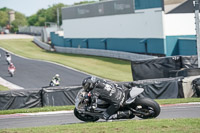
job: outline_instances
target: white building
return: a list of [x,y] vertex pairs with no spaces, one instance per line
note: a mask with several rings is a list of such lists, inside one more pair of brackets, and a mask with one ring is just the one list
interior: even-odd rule
[[62,9],[62,17],[63,21],[64,37],[62,43],[58,40],[54,38],[52,43],[57,46],[66,47],[76,47],[98,49],[105,49],[119,51],[123,51],[137,53],[142,53],[164,55],[168,56],[175,55],[196,55],[195,25],[193,1],[191,0],[177,0],[178,3],[174,0],[112,0],[110,1],[98,2],[96,3],[83,5],[67,7]]

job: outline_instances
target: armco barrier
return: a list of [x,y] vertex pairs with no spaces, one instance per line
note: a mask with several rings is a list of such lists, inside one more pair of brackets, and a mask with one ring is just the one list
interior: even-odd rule
[[153,56],[152,56],[137,54],[125,52],[116,51],[108,50],[101,50],[95,49],[79,48],[75,48],[59,47],[55,46],[55,48],[56,52],[65,53],[79,54],[88,55],[100,56],[104,57],[108,57],[120,59],[128,60],[132,61],[137,60],[152,59],[157,57]]
[[51,50],[51,46],[39,40],[41,39],[38,37],[34,37],[34,40],[33,41],[40,47],[46,50]]
[[[128,60],[132,61],[137,60],[152,59],[157,58],[156,56],[145,55],[132,53],[116,51],[108,50],[91,49],[83,48],[77,48],[61,47],[56,46],[54,47],[56,52],[65,53],[79,54],[90,55],[99,56],[115,58]],[[51,49],[50,45],[46,45],[48,44],[42,42],[39,38],[35,37],[33,41],[38,45],[44,49],[48,50],[52,50]]]

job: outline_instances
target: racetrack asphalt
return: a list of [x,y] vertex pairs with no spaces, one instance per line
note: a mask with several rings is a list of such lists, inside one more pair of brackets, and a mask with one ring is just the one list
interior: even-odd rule
[[11,54],[12,58],[12,61],[16,68],[16,71],[14,77],[10,77],[9,73],[8,72],[8,65],[6,61],[5,54],[5,50],[0,48],[0,55],[1,53],[0,62],[0,77],[5,80],[10,82],[25,89],[37,88],[40,89],[43,87],[47,87],[55,74],[59,74],[61,79],[60,84],[60,86],[79,86],[84,78],[89,76],[90,75],[61,65],[44,61],[34,60],[20,57],[13,54]]
[[[49,112],[29,113],[18,114],[4,115],[0,115],[0,129],[13,128],[18,128],[33,127],[37,127],[55,125],[63,125],[79,123],[84,123],[76,118],[73,113],[73,111],[57,111],[53,112]],[[177,104],[161,106],[161,112],[159,116],[155,119],[165,119],[184,118],[200,118],[200,112],[199,114],[200,107],[200,103],[189,103],[187,104]],[[131,120],[143,120],[140,118],[136,117]],[[102,120],[102,119],[97,122],[103,122],[106,120]]]

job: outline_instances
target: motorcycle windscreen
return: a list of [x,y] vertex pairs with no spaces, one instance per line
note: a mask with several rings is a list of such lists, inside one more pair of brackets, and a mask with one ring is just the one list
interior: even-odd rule
[[84,89],[81,89],[78,93],[75,99],[75,105],[76,109],[80,109],[84,107],[84,106],[81,102],[83,101],[85,94],[86,96],[86,91],[85,93]]

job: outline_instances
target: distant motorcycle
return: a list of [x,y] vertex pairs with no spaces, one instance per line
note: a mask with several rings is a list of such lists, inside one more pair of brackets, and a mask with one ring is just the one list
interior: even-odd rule
[[[160,113],[160,107],[158,103],[152,99],[138,96],[145,90],[143,88],[131,87],[133,88],[129,89],[129,94],[127,98],[123,104],[118,111],[131,111],[133,115],[130,115],[129,118],[115,118],[118,119],[131,119],[135,117],[136,116],[143,119],[153,118],[157,117]],[[75,100],[75,105],[74,114],[79,120],[87,122],[93,122],[97,121],[101,118],[102,114],[109,106],[110,105],[106,102],[97,98],[98,97],[92,96],[91,92],[87,92],[83,90],[85,89],[81,89],[78,93]]]
[[12,78],[14,76],[15,68],[8,68],[8,72]]
[[59,86],[59,84],[60,84],[58,80],[54,79],[52,81],[51,79],[49,86],[54,87],[55,86]]

